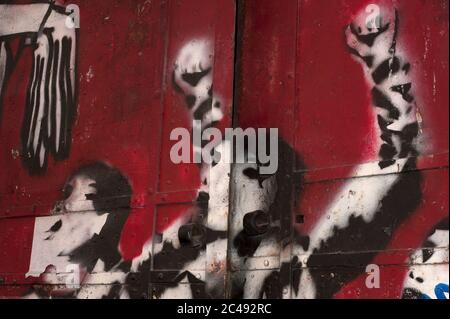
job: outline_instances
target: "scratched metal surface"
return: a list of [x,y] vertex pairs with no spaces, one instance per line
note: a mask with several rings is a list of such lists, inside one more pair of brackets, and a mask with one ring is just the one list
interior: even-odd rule
[[[76,33],[44,25],[43,36],[33,25],[25,32],[8,31],[4,21],[20,30],[25,16],[40,19],[48,9],[30,6],[30,1],[0,1],[0,150],[0,298],[425,298],[448,297],[448,1],[286,0],[281,2],[267,1],[189,0],[57,1],[60,8],[78,4],[81,20]],[[255,167],[238,165],[174,164],[170,159],[172,128],[183,127],[191,131],[193,118],[223,130],[228,127],[279,128],[279,167],[274,176],[256,176],[246,173]],[[370,13],[365,11],[369,4],[377,4],[385,31],[376,36],[372,45],[361,34],[374,32],[361,25]],[[57,79],[59,75],[50,66],[66,68],[67,76],[52,86],[49,77],[34,76],[36,53],[55,64],[43,64]],[[52,146],[57,115],[67,120],[62,131],[71,143],[63,156]],[[60,51],[66,62],[54,59],[58,31],[74,39],[72,50]],[[45,164],[26,139],[33,132],[47,153]],[[368,286],[368,265],[378,266],[379,287]],[[63,92],[67,95],[66,113],[53,113]],[[28,128],[27,118],[44,117],[42,129]],[[54,7],[47,23],[61,19]],[[23,15],[7,13],[22,3]],[[67,96],[71,90],[64,81],[72,85],[74,105]],[[221,144],[220,151],[227,152],[227,144]],[[376,71],[387,58],[390,63]],[[256,220],[264,220],[262,230]]]

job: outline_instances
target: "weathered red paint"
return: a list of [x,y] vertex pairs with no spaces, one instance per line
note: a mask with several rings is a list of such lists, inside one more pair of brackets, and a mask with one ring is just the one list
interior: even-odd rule
[[[315,223],[345,181],[352,177],[351,172],[355,165],[376,160],[377,152],[372,142],[377,135],[372,129],[370,90],[365,83],[361,69],[343,47],[343,27],[351,22],[354,15],[374,1],[349,0],[337,1],[285,1],[281,3],[249,1],[244,2],[244,27],[241,51],[241,70],[237,102],[239,117],[239,125],[245,127],[279,127],[282,135],[299,152],[306,165],[306,182],[295,211],[304,215],[305,223],[298,228],[307,232]],[[425,169],[422,187],[424,193],[421,206],[407,223],[396,231],[386,252],[380,252],[374,263],[387,266],[381,277],[383,289],[369,289],[364,285],[365,275],[345,287],[336,297],[349,298],[400,298],[406,268],[399,266],[406,261],[410,250],[420,246],[432,226],[448,214],[448,46],[440,43],[448,43],[448,3],[444,1],[382,1],[386,5],[393,5],[398,9],[401,19],[400,26],[402,34],[399,39],[400,44],[406,47],[412,60],[421,114],[423,118],[423,133],[430,141],[429,148],[419,159],[419,167]]]
[[[293,172],[305,173],[305,182],[292,214],[303,214],[305,223],[297,229],[309,232],[358,164],[377,161],[377,151],[372,142],[376,135],[371,117],[370,93],[361,70],[344,47],[343,29],[371,0],[327,0],[244,1],[241,5],[244,19],[238,23],[242,37],[234,42],[235,3],[227,0],[205,1],[198,0],[180,1],[99,1],[75,0],[65,2],[79,4],[81,13],[79,45],[79,102],[70,157],[62,162],[50,160],[45,176],[30,176],[16,154],[20,147],[20,126],[32,59],[24,56],[10,80],[4,99],[0,128],[1,166],[0,179],[0,276],[6,285],[0,283],[0,297],[18,297],[37,279],[25,279],[29,264],[35,216],[47,216],[56,201],[67,176],[80,165],[98,160],[105,161],[125,173],[133,187],[132,212],[122,232],[120,246],[124,261],[140,255],[143,245],[156,233],[161,233],[190,208],[200,184],[199,169],[195,164],[172,164],[168,154],[173,143],[169,140],[170,131],[176,127],[190,127],[191,123],[183,98],[172,89],[172,64],[181,47],[192,38],[209,38],[214,44],[214,91],[219,93],[225,104],[225,117],[218,127],[223,128],[232,126],[233,80],[236,75],[235,105],[236,121],[233,125],[241,127],[278,127],[281,135],[301,156],[306,168],[294,167]],[[394,233],[388,248],[377,255],[374,263],[384,265],[381,280],[382,289],[367,289],[364,275],[344,287],[335,298],[400,298],[406,270],[405,263],[411,250],[419,248],[432,227],[448,214],[448,1],[405,1],[383,1],[387,5],[395,4],[400,13],[402,33],[398,41],[407,49],[413,68],[427,149],[419,158],[419,168],[423,170],[422,203],[413,216]],[[236,70],[234,58],[235,43],[238,55]],[[166,269],[166,265],[157,265],[155,269]]]

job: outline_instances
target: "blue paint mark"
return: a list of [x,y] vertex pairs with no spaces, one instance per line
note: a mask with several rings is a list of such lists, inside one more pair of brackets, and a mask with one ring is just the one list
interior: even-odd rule
[[449,293],[449,285],[447,284],[441,283],[437,285],[436,285],[435,289],[435,293],[438,300],[439,299],[443,300],[447,299],[445,295],[445,293]]
[[[445,293],[449,293],[449,286],[448,284],[440,283],[435,286],[434,292],[436,296],[436,299],[443,300],[447,300]],[[422,298],[420,299],[432,299],[431,297],[425,294],[422,294]]]

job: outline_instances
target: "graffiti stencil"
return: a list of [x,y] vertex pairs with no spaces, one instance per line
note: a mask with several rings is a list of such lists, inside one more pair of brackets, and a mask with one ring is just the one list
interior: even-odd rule
[[[0,5],[0,98],[7,86],[11,75],[14,71],[15,67],[24,58],[20,55],[27,46],[33,50],[33,61],[28,86],[25,105],[25,110],[21,133],[21,156],[26,167],[31,173],[41,173],[46,169],[49,153],[53,156],[55,160],[62,160],[68,157],[71,143],[71,130],[76,113],[77,95],[77,29],[66,23],[70,13],[66,13],[66,8],[50,4],[10,5]],[[20,39],[19,47],[14,54],[9,43],[16,39]],[[0,110],[2,105],[2,100],[0,99]]]
[[[110,10],[103,2],[92,2],[86,23],[100,32],[87,35],[82,56],[88,61],[82,115],[70,155],[72,127],[77,110],[77,62],[79,15],[76,5],[64,7],[47,3],[28,5],[0,4],[0,96],[1,107],[14,98],[15,72],[30,52],[31,68],[24,82],[28,82],[21,133],[16,142],[22,144],[23,173],[15,184],[8,175],[1,199],[13,199],[0,217],[0,247],[6,252],[0,269],[0,292],[25,298],[117,298],[198,299],[217,298],[248,299],[320,299],[367,296],[430,299],[448,299],[448,218],[442,218],[448,206],[441,197],[449,192],[429,180],[430,174],[445,174],[448,167],[423,166],[422,159],[431,160],[422,145],[433,124],[426,115],[431,103],[423,93],[426,81],[416,74],[428,69],[422,69],[403,26],[411,20],[403,11],[407,6],[374,5],[349,8],[347,3],[331,2],[329,13],[312,0],[275,4],[290,13],[290,27],[300,25],[290,38],[280,29],[285,16],[266,3],[256,10],[248,10],[244,28],[258,29],[275,16],[271,32],[249,32],[241,39],[250,43],[234,61],[231,47],[239,42],[233,38],[205,25],[207,19],[199,18],[216,1],[205,3],[192,17],[199,25],[183,30],[185,20],[192,22],[184,7],[191,7],[194,0],[167,2],[160,8],[145,0],[122,2]],[[177,126],[200,135],[210,129],[221,131],[238,124],[247,127],[269,128],[278,125],[278,171],[263,175],[262,162],[231,163],[212,157],[212,161],[201,160],[205,152],[229,158],[234,146],[225,137],[211,147],[188,136],[189,152],[196,160],[186,165],[169,161],[170,129]],[[23,243],[11,235],[14,231],[30,239],[14,262],[14,248]],[[61,176],[52,176],[45,167],[54,160],[65,160],[54,169]],[[317,36],[319,25],[334,37],[325,40]],[[329,151],[340,148],[352,151],[341,158]],[[249,146],[241,157],[248,159],[257,157]],[[7,166],[18,155],[7,151]],[[16,132],[5,139],[14,147]],[[435,52],[429,40],[426,55]],[[167,13],[170,29],[160,17]],[[233,77],[238,82],[231,98]],[[322,54],[321,49],[331,47],[330,53]],[[255,9],[249,0],[245,9]],[[348,81],[347,91],[339,95]],[[430,198],[430,191],[440,193]]]

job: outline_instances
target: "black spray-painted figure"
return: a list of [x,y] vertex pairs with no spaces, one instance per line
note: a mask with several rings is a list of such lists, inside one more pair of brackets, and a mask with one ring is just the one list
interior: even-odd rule
[[[68,179],[63,188],[64,199],[56,204],[51,216],[36,218],[35,225],[32,251],[28,276],[42,276],[43,283],[34,288],[30,296],[47,297],[62,297],[71,298],[100,297],[109,292],[98,289],[94,291],[89,291],[90,273],[109,273],[118,277],[114,282],[122,280],[124,266],[119,246],[122,230],[130,212],[130,202],[132,194],[132,188],[126,177],[118,170],[106,164],[98,162],[84,166],[75,171]],[[75,279],[81,287],[70,289],[65,288],[61,290],[48,288],[58,284],[67,286],[67,273],[74,270],[78,273]]]

